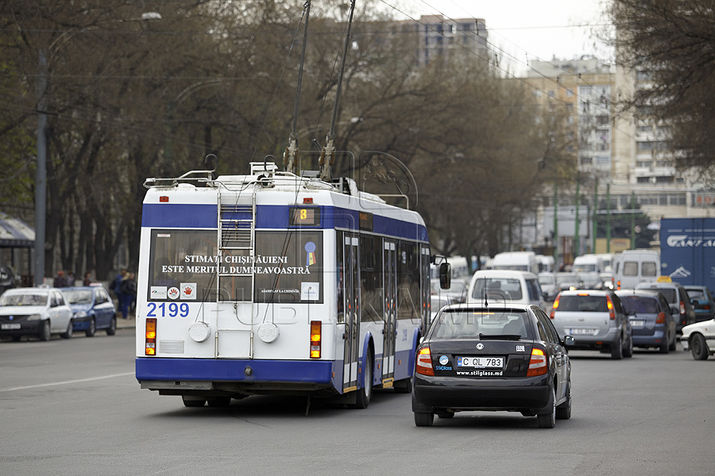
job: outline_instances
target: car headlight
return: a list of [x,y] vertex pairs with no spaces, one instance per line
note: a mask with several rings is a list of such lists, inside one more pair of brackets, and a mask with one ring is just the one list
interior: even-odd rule
[[39,320],[43,318],[43,315],[41,314],[33,314],[28,316],[27,320]]
[[73,317],[78,318],[83,318],[87,316],[87,313],[84,311],[78,311],[80,312],[76,312]]

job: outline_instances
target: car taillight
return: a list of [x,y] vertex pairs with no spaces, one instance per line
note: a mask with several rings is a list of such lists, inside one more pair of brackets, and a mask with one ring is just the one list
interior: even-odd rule
[[157,318],[147,318],[145,322],[145,355],[156,355],[156,340]]
[[311,321],[310,326],[310,358],[321,358],[321,342],[322,338],[321,335],[322,321]]
[[555,318],[555,312],[558,307],[559,307],[560,297],[560,293],[556,298],[553,304],[551,313],[550,314],[550,318],[553,319]]
[[619,279],[617,282],[617,290],[621,290],[621,282]]
[[703,309],[706,310],[710,310],[710,306],[711,305],[707,304],[703,306]]
[[543,375],[548,372],[547,362],[547,358],[543,350],[539,348],[534,347],[532,351],[527,372],[527,377]]
[[680,301],[679,306],[681,316],[685,315],[686,312],[684,302],[682,301]]
[[431,356],[431,352],[428,346],[420,349],[417,356],[416,365],[416,372],[423,375],[434,376],[434,370],[432,366]]
[[664,312],[660,312],[657,316],[655,321],[657,324],[661,324],[665,323],[666,317],[666,316]]
[[606,296],[607,298],[607,307],[609,311],[609,317],[611,320],[615,320],[615,312],[613,303],[610,297],[611,296]]

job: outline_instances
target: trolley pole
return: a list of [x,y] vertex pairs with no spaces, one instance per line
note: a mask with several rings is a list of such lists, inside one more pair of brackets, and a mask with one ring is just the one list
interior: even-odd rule
[[574,258],[580,255],[580,222],[579,218],[580,198],[580,187],[579,176],[577,172],[576,189],[576,207],[575,216],[574,239]]
[[556,180],[554,183],[554,201],[553,208],[554,214],[553,221],[554,239],[553,237],[554,247],[553,254],[554,260],[554,265],[556,270],[559,262],[558,255],[559,234],[558,231],[558,186]]

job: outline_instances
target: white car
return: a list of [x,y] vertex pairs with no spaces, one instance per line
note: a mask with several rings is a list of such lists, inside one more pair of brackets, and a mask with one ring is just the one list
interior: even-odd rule
[[36,336],[43,341],[49,341],[52,334],[59,334],[64,338],[70,338],[72,334],[72,311],[61,292],[54,288],[17,288],[5,291],[0,298],[0,336],[10,336],[17,341],[24,335]]
[[682,334],[680,341],[684,350],[691,350],[692,355],[695,360],[706,360],[711,354],[715,354],[715,319],[702,321],[682,327]]
[[508,303],[528,305],[536,305],[544,309],[545,303],[537,276],[532,273],[520,271],[493,269],[495,270],[478,270],[472,278],[468,291],[466,303],[484,305],[485,298],[488,302],[497,303]]

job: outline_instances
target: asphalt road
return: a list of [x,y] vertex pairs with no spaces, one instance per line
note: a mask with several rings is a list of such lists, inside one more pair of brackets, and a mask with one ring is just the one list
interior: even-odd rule
[[666,355],[637,351],[633,359],[611,362],[604,353],[572,352],[574,412],[570,421],[558,421],[555,429],[537,429],[535,419],[507,413],[461,413],[450,420],[436,420],[433,428],[414,427],[409,396],[379,391],[366,411],[314,404],[309,417],[304,416],[304,398],[253,397],[233,402],[229,409],[184,408],[179,397],[165,397],[140,389],[133,376],[133,331],[121,330],[117,336],[75,337],[69,341],[0,342],[0,473],[9,474],[377,474],[541,474],[715,474],[714,432],[715,412],[715,359],[697,363],[683,351]]

